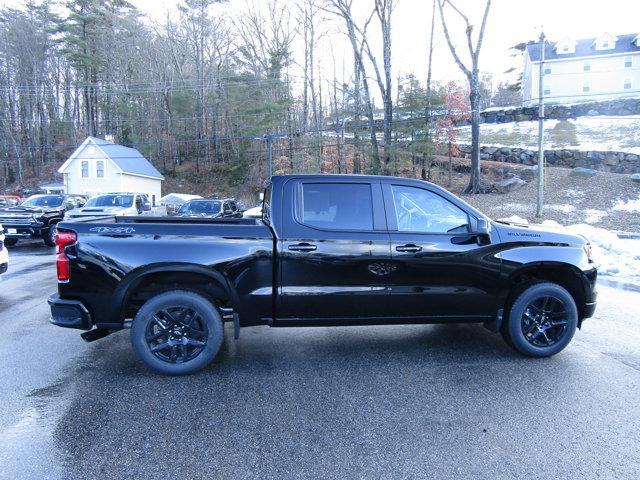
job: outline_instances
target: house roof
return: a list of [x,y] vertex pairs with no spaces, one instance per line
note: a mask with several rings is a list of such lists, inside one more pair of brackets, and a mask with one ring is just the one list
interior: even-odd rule
[[[556,53],[555,48],[555,43],[551,43],[545,44],[545,50],[544,55],[546,60],[566,59],[575,58],[604,56],[613,54],[634,53],[640,53],[640,48],[634,44],[634,39],[638,37],[638,34],[617,35],[617,40],[614,48],[605,50],[596,50],[594,42],[601,37],[595,37],[578,40],[575,45],[575,51],[572,53]],[[531,61],[539,61],[541,49],[539,43],[527,45],[527,51]]]
[[40,188],[59,188],[64,187],[64,183],[62,182],[51,182],[53,183],[49,183],[40,185]]
[[87,144],[92,143],[96,145],[108,157],[113,161],[122,172],[126,174],[137,175],[164,180],[163,176],[138,150],[113,143],[103,139],[92,137],[88,137],[58,170],[61,174],[65,170],[71,161],[76,158]]

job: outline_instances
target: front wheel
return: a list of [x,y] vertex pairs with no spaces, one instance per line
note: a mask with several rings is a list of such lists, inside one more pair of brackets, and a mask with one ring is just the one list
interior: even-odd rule
[[14,246],[18,243],[18,239],[16,238],[5,238],[4,242],[5,246],[9,247],[13,247]]
[[145,303],[137,313],[132,324],[131,333],[132,346],[140,359],[150,368],[160,373],[171,375],[183,375],[193,373],[207,366],[216,356],[222,344],[223,338],[223,326],[221,317],[212,303],[200,295],[190,291],[175,290],[156,295]]
[[577,328],[578,316],[577,308],[573,298],[566,289],[554,283],[546,282],[535,284],[523,291],[516,299],[511,306],[507,322],[503,329],[503,335],[508,344],[524,355],[534,357],[546,357],[554,355],[562,350],[569,344]]
[[55,237],[55,236],[57,232],[56,224],[52,224],[49,228],[43,238],[45,245],[49,247],[53,247],[56,246]]

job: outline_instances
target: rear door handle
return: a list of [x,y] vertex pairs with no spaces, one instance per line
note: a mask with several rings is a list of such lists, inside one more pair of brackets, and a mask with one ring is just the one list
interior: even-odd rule
[[401,252],[405,252],[416,253],[421,251],[423,247],[413,244],[405,244],[407,245],[396,246],[396,251]]
[[288,246],[288,250],[293,251],[299,251],[304,252],[315,251],[317,248],[317,246],[309,243],[304,242],[302,243],[296,244],[292,244]]

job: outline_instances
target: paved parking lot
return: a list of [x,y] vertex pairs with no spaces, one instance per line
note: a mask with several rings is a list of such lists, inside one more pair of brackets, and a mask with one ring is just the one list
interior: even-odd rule
[[417,326],[279,329],[257,327],[243,330],[239,341],[234,341],[229,328],[223,351],[214,364],[199,374],[181,378],[158,377],[136,362],[126,330],[89,345],[81,341],[77,332],[49,326],[46,296],[55,290],[53,251],[33,242],[12,248],[10,270],[0,283],[0,449],[3,458],[0,477],[5,478],[425,478],[640,478],[640,293],[601,286],[599,308],[566,350],[552,359],[527,360],[511,352],[498,337],[477,326]]

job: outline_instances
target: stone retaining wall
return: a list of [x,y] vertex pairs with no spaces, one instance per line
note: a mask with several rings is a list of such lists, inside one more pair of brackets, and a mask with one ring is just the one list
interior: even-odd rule
[[[593,102],[570,105],[545,105],[545,117],[553,119],[566,119],[575,118],[583,116],[593,116],[604,115],[613,116],[640,115],[640,98],[628,98],[605,101]],[[503,123],[538,120],[538,107],[517,107],[515,108],[507,108],[499,110],[490,110],[481,112],[481,123]],[[471,125],[469,120],[462,120],[456,123],[459,126]]]
[[[607,151],[586,151],[563,149],[549,149],[544,152],[545,159],[548,165],[572,168],[581,167],[616,173],[640,173],[640,155],[625,152]],[[481,160],[489,160],[530,165],[537,164],[538,150],[510,147],[503,147],[481,146]],[[461,158],[471,158],[471,145],[462,144],[458,146]]]

